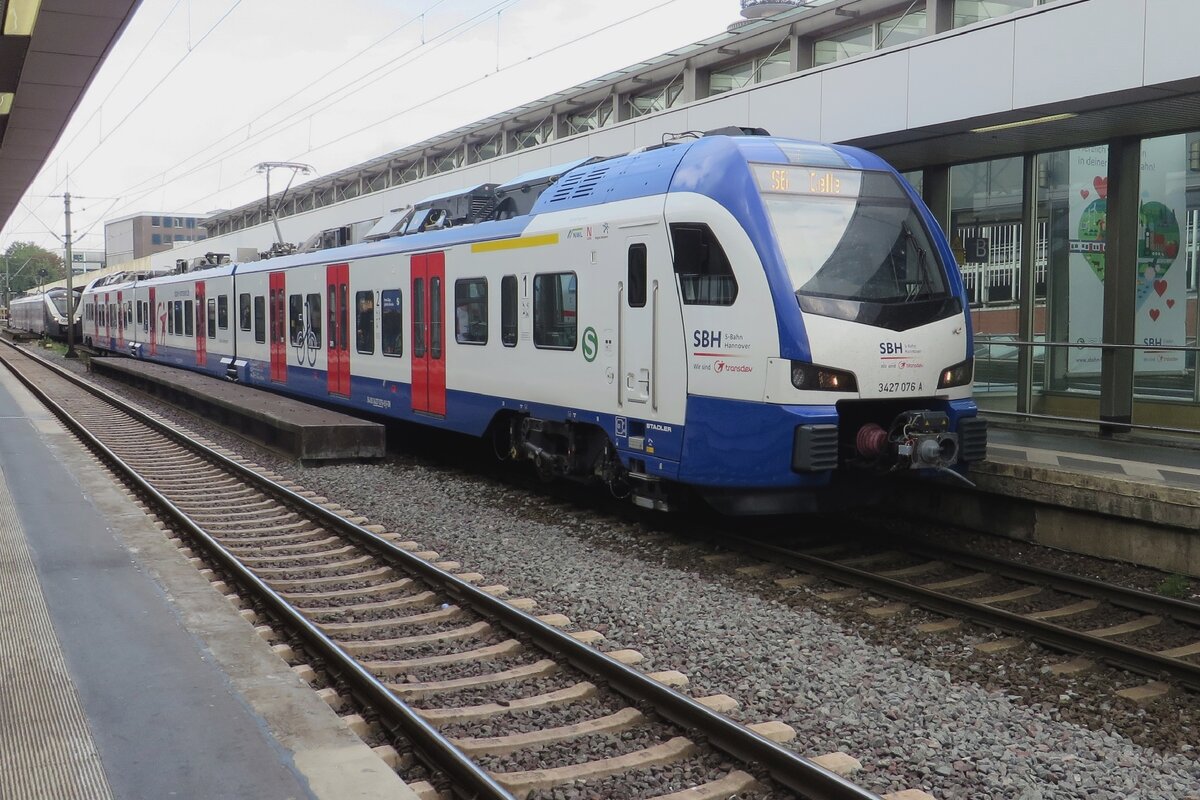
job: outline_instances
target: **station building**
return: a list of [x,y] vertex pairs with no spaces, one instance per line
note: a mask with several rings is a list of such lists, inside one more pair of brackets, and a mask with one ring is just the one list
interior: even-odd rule
[[[423,198],[484,183],[503,183],[523,173],[588,156],[605,156],[659,144],[672,135],[736,125],[765,128],[773,134],[865,147],[890,160],[917,187],[951,237],[970,296],[976,340],[976,386],[979,403],[993,418],[1082,420],[1104,432],[1142,429],[1200,437],[1200,374],[1197,370],[1197,278],[1200,254],[1200,52],[1191,41],[1200,26],[1200,2],[1182,0],[743,0],[743,19],[718,35],[292,189],[279,211],[285,237],[299,242],[322,230],[348,234]],[[264,200],[205,219],[209,241],[158,257],[161,267],[208,250],[266,249],[275,238]]]

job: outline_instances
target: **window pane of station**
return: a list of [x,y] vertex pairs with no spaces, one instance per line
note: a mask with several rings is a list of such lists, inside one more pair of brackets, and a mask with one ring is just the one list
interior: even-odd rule
[[[1196,238],[1200,220],[1200,132],[1143,139],[1139,181],[1140,207],[1137,243],[1137,275],[1131,299],[1135,323],[1134,342],[1148,347],[1134,352],[1134,421],[1152,424],[1179,424],[1162,404],[1195,403],[1200,400],[1200,387],[1197,380],[1197,322],[1200,316],[1197,300],[1197,266],[1200,262]],[[1196,427],[1196,408],[1184,427]],[[1161,349],[1189,346],[1191,351]]]
[[873,46],[874,32],[872,27],[868,26],[850,31],[843,34],[814,42],[814,66],[820,66],[856,56],[871,51]]
[[955,0],[954,9],[954,27],[960,27],[982,21],[1001,17],[1023,9],[1031,8],[1039,4],[1039,0]]
[[755,82],[759,83],[768,81],[790,74],[790,54],[785,47],[781,52],[777,52],[757,60]]
[[924,3],[920,3],[905,15],[897,17],[878,23],[877,44],[876,49],[894,46],[926,36],[926,14],[924,8]]
[[970,304],[975,342],[975,396],[981,407],[1015,410],[1017,394],[1017,347],[1011,343],[1018,340],[1018,288],[1020,284],[1020,251],[1023,190],[1023,161],[1018,157],[954,166],[950,172],[951,207],[950,240]]
[[709,88],[709,95],[718,94],[741,88],[753,82],[754,62],[750,61],[735,65],[723,67],[710,73]]

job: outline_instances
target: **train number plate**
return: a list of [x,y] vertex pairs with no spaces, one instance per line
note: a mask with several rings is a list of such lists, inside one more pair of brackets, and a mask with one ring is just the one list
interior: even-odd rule
[[891,382],[878,382],[878,391],[883,394],[906,393],[923,391],[923,383],[915,381],[895,381]]

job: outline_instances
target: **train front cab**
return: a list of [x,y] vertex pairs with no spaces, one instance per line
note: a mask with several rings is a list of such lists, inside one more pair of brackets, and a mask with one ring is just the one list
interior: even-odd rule
[[[983,456],[987,436],[971,396],[971,336],[964,292],[947,243],[921,201],[884,162],[862,151],[764,139],[707,154],[706,170],[689,170],[686,157],[667,203],[689,348],[688,403],[681,477],[721,511],[740,514],[804,512],[860,499],[890,471],[946,475]],[[714,235],[692,258],[698,291],[689,297],[686,248],[680,248],[679,226],[687,219],[707,219]],[[704,297],[703,288],[724,280],[734,291]],[[697,195],[714,201],[702,208]]]

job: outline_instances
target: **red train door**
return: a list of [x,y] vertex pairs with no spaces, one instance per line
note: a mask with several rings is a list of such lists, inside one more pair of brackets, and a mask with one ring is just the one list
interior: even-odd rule
[[196,281],[194,287],[195,291],[196,345],[196,364],[203,367],[207,364],[206,340],[207,336],[207,317],[205,303],[206,294],[204,281]]
[[350,397],[349,307],[348,264],[328,265],[327,270],[328,389],[328,393]]
[[270,357],[270,379],[274,382],[287,382],[286,306],[285,295],[285,272],[271,272],[269,276],[269,335]]
[[444,353],[445,338],[444,325],[445,308],[444,295],[444,252],[413,256],[411,263],[411,315],[413,327],[412,364],[412,406],[414,411],[435,414],[444,416],[446,411],[446,371]]

